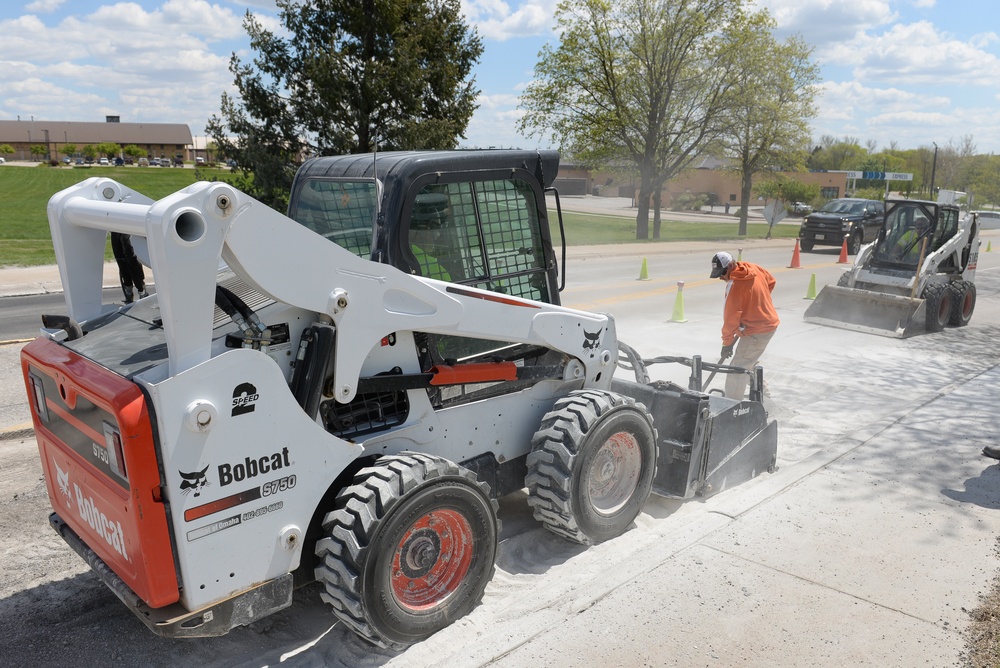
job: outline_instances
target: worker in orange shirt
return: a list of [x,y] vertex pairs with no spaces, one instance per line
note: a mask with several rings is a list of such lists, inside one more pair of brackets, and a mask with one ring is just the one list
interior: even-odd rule
[[[748,262],[735,261],[729,252],[718,252],[713,257],[710,277],[726,281],[721,359],[725,360],[732,357],[731,365],[747,369],[754,369],[780,322],[770,296],[776,282],[772,274],[762,267]],[[749,380],[747,374],[727,374],[725,389],[726,397],[738,400],[744,399]]]

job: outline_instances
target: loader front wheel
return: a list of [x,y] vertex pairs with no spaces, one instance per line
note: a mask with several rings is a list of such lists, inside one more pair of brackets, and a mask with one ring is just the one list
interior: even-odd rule
[[320,561],[314,574],[323,587],[321,597],[333,607],[334,614],[354,633],[377,645],[398,650],[426,638],[468,613],[479,603],[494,572],[499,533],[498,504],[489,497],[489,488],[466,469],[440,457],[411,453],[383,458],[358,472],[352,484],[337,494],[335,509],[324,518],[322,536],[315,549]]
[[953,298],[953,292],[947,284],[930,284],[925,289],[923,296],[925,302],[926,316],[925,327],[928,332],[941,332],[951,317]]
[[532,450],[527,459],[528,502],[536,519],[547,529],[571,541],[579,543],[597,543],[619,536],[630,527],[649,496],[656,467],[656,438],[651,419],[644,407],[630,398],[606,391],[585,390],[574,392],[556,402],[553,410],[546,414],[532,441]]
[[975,284],[967,281],[962,281],[953,284],[954,290],[954,301],[949,324],[953,326],[959,327],[967,325],[970,321],[975,308],[977,295]]

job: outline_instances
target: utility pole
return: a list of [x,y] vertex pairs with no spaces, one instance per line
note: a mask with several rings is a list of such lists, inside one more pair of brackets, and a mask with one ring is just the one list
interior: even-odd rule
[[932,171],[930,185],[930,194],[929,198],[932,202],[935,200],[934,193],[934,189],[936,168],[936,164],[938,152],[938,145],[934,142],[931,143],[934,145],[934,153],[932,165]]

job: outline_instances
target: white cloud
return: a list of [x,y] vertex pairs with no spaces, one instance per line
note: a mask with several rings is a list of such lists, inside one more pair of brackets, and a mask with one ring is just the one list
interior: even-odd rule
[[502,41],[514,38],[537,36],[550,31],[554,24],[553,18],[556,4],[553,0],[524,0],[514,11],[504,0],[462,0],[462,11],[468,21],[484,38]]
[[24,6],[26,11],[31,13],[48,14],[55,11],[64,4],[66,0],[36,0]]
[[898,24],[883,34],[856,46],[857,63],[854,74],[857,78],[870,81],[905,81],[909,84],[939,86],[943,84],[956,85],[993,85],[1000,76],[1000,59],[970,43],[939,32],[931,22],[921,21],[910,24]]
[[892,22],[898,16],[888,0],[812,0],[805,2],[801,0],[757,0],[757,5],[766,8],[777,23],[779,34],[798,33],[821,54],[832,46],[853,40],[867,31]]

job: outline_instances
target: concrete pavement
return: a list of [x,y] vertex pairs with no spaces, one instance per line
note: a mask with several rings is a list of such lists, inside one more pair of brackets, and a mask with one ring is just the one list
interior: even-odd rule
[[[717,497],[688,504],[687,511],[660,523],[664,501],[650,500],[651,522],[629,536],[643,544],[612,567],[597,559],[594,571],[575,573],[574,587],[561,577],[545,578],[529,593],[534,601],[547,601],[550,617],[520,616],[515,608],[498,611],[485,633],[491,648],[451,650],[432,638],[399,657],[389,665],[521,666],[642,665],[661,666],[959,666],[969,611],[992,584],[997,568],[997,540],[1000,528],[1000,466],[978,454],[984,445],[998,443],[994,415],[1000,367],[994,366],[971,376],[958,378],[931,397],[895,406],[891,413],[827,444],[814,454]],[[0,271],[0,294],[16,281],[34,290],[59,291],[58,278],[52,267]],[[8,375],[20,345],[0,346],[0,386],[22,392],[20,374]],[[649,247],[606,247],[602,252],[642,255]],[[117,286],[117,268],[106,266],[105,285]],[[690,244],[690,251],[712,251],[717,244]],[[5,433],[0,415],[0,439],[31,435]],[[590,549],[614,552],[614,541]],[[597,250],[573,249],[582,254]]]

